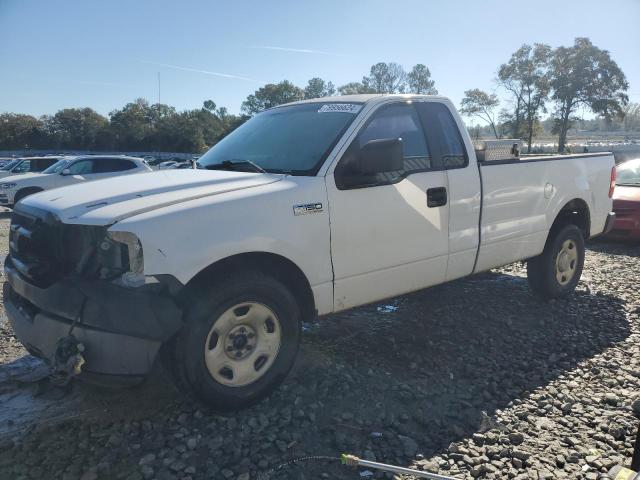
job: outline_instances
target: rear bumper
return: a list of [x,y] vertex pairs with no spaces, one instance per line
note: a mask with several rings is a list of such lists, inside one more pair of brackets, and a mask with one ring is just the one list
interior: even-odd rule
[[639,214],[631,215],[625,213],[621,215],[617,215],[614,222],[612,224],[611,229],[607,233],[608,238],[633,241],[640,240],[640,218]]
[[606,219],[604,228],[602,234],[605,235],[609,233],[610,233],[613,228],[616,221],[616,213],[614,212],[609,212]]
[[40,288],[26,281],[11,264],[11,259],[7,258],[5,266],[6,281],[4,287],[5,310],[17,337],[29,352],[49,362],[53,357],[58,340],[68,334],[74,319],[78,318],[72,334],[85,345],[83,376],[90,380],[106,376],[119,383],[118,376],[124,383],[132,377],[144,377],[151,371],[161,345],[178,331],[182,325],[182,312],[174,301],[159,284],[154,291],[143,291],[121,287],[105,282],[81,280],[67,280],[56,283],[47,288]]

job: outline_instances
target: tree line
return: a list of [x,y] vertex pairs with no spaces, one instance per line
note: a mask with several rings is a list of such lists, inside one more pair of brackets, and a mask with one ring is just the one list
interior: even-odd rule
[[[370,93],[403,93],[438,94],[430,70],[423,64],[417,64],[408,71],[395,62],[380,62],[373,65],[362,79],[337,87],[330,81],[315,76],[302,88],[287,80],[265,85],[248,96],[241,106],[241,115],[229,114],[226,108],[217,106],[212,100],[206,100],[200,109],[179,111],[166,104],[150,104],[147,100],[139,99],[103,116],[89,108],[70,108],[37,118],[29,115],[9,113],[0,114],[0,150],[24,149],[203,152],[253,115],[278,105],[298,100],[339,95]],[[530,149],[534,137],[543,131],[544,125],[552,121],[552,132],[558,136],[559,151],[565,151],[568,130],[579,120],[577,113],[580,108],[588,108],[605,127],[621,126],[626,129],[640,131],[640,109],[637,104],[630,104],[626,93],[629,86],[624,74],[607,51],[597,47],[587,38],[576,38],[573,46],[553,48],[545,44],[523,45],[497,71],[496,83],[507,94],[503,109],[496,93],[475,89],[466,90],[459,112],[468,117],[481,119],[496,138],[506,136],[525,139]],[[550,113],[549,119],[542,121],[542,114]]]
[[[629,103],[627,92],[629,85],[623,72],[607,51],[597,47],[587,38],[576,38],[572,46],[553,49],[545,44],[523,45],[497,70],[497,84],[507,95],[506,107],[497,112],[500,102],[496,94],[477,89],[467,90],[461,103],[460,112],[464,115],[478,118],[489,125],[496,138],[503,136],[525,139],[530,153],[533,139],[543,130],[541,115],[550,111],[552,124],[551,133],[558,135],[558,151],[565,152],[568,130],[581,119],[576,115],[581,107],[593,113],[611,129],[616,122],[620,126],[638,129],[638,105]],[[625,117],[631,117],[628,122],[624,123]]]
[[219,107],[211,100],[204,101],[203,108],[178,112],[174,107],[164,104],[150,104],[146,99],[139,99],[109,113],[108,118],[89,108],[70,108],[60,110],[53,115],[45,115],[38,118],[29,115],[9,113],[0,115],[0,150],[36,149],[67,150],[131,151],[201,152],[213,145],[246,119],[242,116],[232,115],[223,107]]
[[355,93],[396,93],[407,92],[431,94],[437,94],[429,69],[420,63],[407,72],[399,64],[380,62],[371,67],[370,74],[361,80],[336,88],[332,82],[316,77],[309,80],[305,87],[298,87],[286,80],[259,88],[242,103],[240,115],[230,114],[225,107],[219,107],[211,100],[204,101],[202,108],[178,112],[174,107],[161,103],[152,104],[144,99],[139,99],[111,112],[107,118],[90,108],[69,108],[60,110],[53,115],[35,116],[11,113],[0,114],[0,150],[45,149],[57,150],[156,151],[201,153],[205,151],[238,126],[257,113],[278,105],[298,100]]

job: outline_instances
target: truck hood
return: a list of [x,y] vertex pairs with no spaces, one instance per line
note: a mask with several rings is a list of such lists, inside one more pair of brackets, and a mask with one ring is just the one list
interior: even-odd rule
[[124,175],[108,179],[83,183],[42,192],[27,197],[21,203],[27,207],[32,207],[52,212],[64,223],[94,225],[109,225],[133,216],[179,203],[238,190],[261,186],[281,180],[285,175],[272,174],[200,170],[167,170],[131,175]]

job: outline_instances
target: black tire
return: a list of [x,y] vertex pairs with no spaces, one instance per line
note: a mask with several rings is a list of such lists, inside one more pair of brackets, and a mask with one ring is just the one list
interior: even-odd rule
[[[527,261],[527,273],[529,284],[535,293],[547,299],[560,298],[565,296],[574,290],[580,279],[584,264],[585,252],[585,246],[583,234],[577,226],[572,224],[564,224],[552,228],[542,254]],[[566,269],[567,275],[557,266],[565,242],[569,242],[568,246],[573,245],[577,255],[573,263],[569,261],[565,261],[569,269],[573,264],[573,271]],[[563,283],[562,279],[566,279]]]
[[[282,382],[292,367],[298,351],[301,331],[301,311],[292,293],[278,280],[260,273],[251,272],[236,274],[197,292],[192,292],[189,311],[185,315],[185,326],[168,347],[168,353],[165,357],[170,363],[167,367],[172,372],[179,389],[186,388],[199,400],[218,411],[232,411],[244,408],[266,397]],[[209,334],[222,315],[237,305],[247,302],[254,302],[268,308],[275,314],[280,330],[280,345],[274,360],[261,376],[251,383],[241,386],[228,386],[216,380],[206,365],[205,356]],[[219,338],[220,346],[225,345],[224,340]]]
[[14,199],[14,205],[24,198],[30,195],[43,191],[42,189],[38,188],[25,188],[23,189],[18,191],[15,196]]

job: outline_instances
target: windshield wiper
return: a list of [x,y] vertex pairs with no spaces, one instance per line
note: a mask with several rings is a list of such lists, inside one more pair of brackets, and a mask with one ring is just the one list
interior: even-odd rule
[[236,167],[249,166],[253,171],[261,173],[268,173],[264,169],[255,163],[249,160],[226,160],[218,164],[205,165],[205,168],[211,170],[236,170]]
[[640,183],[616,183],[616,186],[625,186],[636,187],[640,187]]

